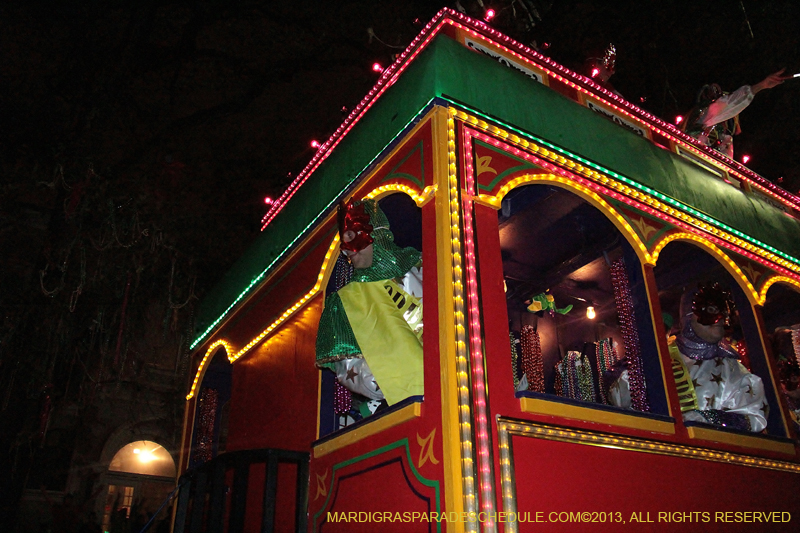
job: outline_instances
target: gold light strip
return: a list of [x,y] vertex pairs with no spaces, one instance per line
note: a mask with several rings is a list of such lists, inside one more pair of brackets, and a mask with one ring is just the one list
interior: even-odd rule
[[[563,428],[540,423],[507,419],[500,417],[498,421],[498,431],[509,436],[535,437],[549,440],[661,455],[710,461],[800,474],[800,464],[704,448],[667,443],[634,437],[625,437],[612,434],[585,430]],[[513,475],[513,458],[509,457],[508,467]],[[503,480],[504,484],[514,481],[509,477]]]
[[[477,502],[475,484],[469,384],[469,369],[467,357],[465,308],[462,264],[458,186],[454,110],[450,108],[447,122],[448,136],[448,171],[450,231],[454,298],[457,372],[462,471],[465,512],[477,512]],[[467,521],[465,525],[467,531],[478,531],[477,522]]]
[[758,293],[752,284],[736,263],[721,249],[712,242],[700,236],[690,233],[676,233],[668,235],[658,242],[654,248],[653,253],[653,257],[656,262],[661,252],[667,244],[676,240],[690,240],[698,243],[705,248],[720,261],[733,276],[745,292],[752,305],[763,305]]

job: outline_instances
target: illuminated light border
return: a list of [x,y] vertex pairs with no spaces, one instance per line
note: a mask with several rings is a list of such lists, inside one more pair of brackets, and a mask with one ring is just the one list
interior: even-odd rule
[[[738,162],[706,146],[673,125],[647,112],[600,86],[592,79],[572,71],[534,50],[483,24],[458,13],[450,12],[451,17],[459,19],[463,24],[448,19],[447,22],[473,36],[487,40],[510,55],[542,70],[549,76],[594,99],[598,99],[598,93],[604,97],[600,102],[643,125],[650,130],[657,129],[658,133],[716,167],[723,166],[724,171],[735,175],[738,180],[746,182],[757,187],[764,193],[794,208],[800,208],[800,197],[777,186]],[[472,28],[462,25],[471,24]],[[506,46],[498,41],[504,41]],[[507,47],[514,47],[517,51]]]
[[[513,462],[513,452],[511,446],[511,438],[504,419],[498,417],[498,432],[500,463],[502,500],[503,510],[507,515],[512,512],[516,516],[517,509],[516,502],[517,498],[516,493],[516,487],[515,470]],[[517,521],[512,521],[505,524],[504,533],[518,533]]]
[[[489,440],[489,431],[484,361],[477,280],[477,269],[473,225],[473,204],[471,197],[475,190],[475,181],[470,134],[467,128],[463,128],[463,143],[465,163],[466,197],[462,197],[464,242],[467,270],[467,281],[469,312],[469,339],[471,359],[473,403],[476,432],[476,441],[478,452],[478,472],[481,497],[481,510],[491,517],[496,510],[494,485],[493,462]],[[484,531],[491,532],[496,531],[495,521],[491,519],[484,522]]]
[[759,302],[762,306],[765,304],[768,291],[771,286],[776,283],[782,283],[791,285],[800,291],[800,281],[789,277],[783,276],[772,276],[765,282],[761,289],[759,296]]
[[[762,264],[766,260],[778,266],[769,268],[780,271],[786,270],[789,275],[800,273],[800,260],[788,255],[697,210],[626,177],[602,167],[538,138],[535,143],[522,138],[528,134],[511,128],[514,134],[458,109],[454,115],[467,124],[496,136],[511,144],[512,152],[519,156],[540,165],[538,156],[559,165],[565,166],[573,179],[579,179],[575,174],[583,175],[594,183],[598,183],[612,190],[601,192],[679,227],[684,227],[681,222],[702,230],[742,249],[735,251]],[[565,170],[559,167],[547,167],[557,173],[564,174]],[[521,146],[525,151],[512,151],[515,145]],[[493,197],[481,195],[481,198],[487,201]],[[537,143],[547,146],[550,150],[541,146]],[[600,169],[600,173],[592,168]],[[665,214],[671,217],[666,219]]]
[[[512,179],[501,188],[496,196],[483,195],[479,197],[488,204],[499,208],[503,197],[514,188],[527,184],[539,182],[560,185],[582,197],[603,212],[620,231],[629,237],[629,242],[633,247],[640,261],[644,264],[654,265],[655,261],[635,230],[621,214],[617,211],[599,194],[582,183],[581,178],[563,176],[558,174],[529,174]],[[540,164],[551,166],[544,162]],[[556,170],[551,167],[547,170]]]
[[410,197],[415,203],[417,207],[421,207],[430,201],[435,195],[437,189],[437,185],[427,186],[420,194],[412,187],[400,184],[389,184],[378,187],[365,196],[364,199],[379,199],[392,193],[399,192],[404,193]]
[[186,397],[187,402],[193,397],[197,386],[200,382],[204,373],[205,366],[208,360],[215,351],[217,347],[222,346],[224,347],[226,354],[230,361],[230,354],[234,352],[232,345],[228,341],[220,339],[211,344],[204,355],[199,365],[189,393]]
[[697,243],[720,261],[723,265],[733,276],[744,291],[752,305],[762,305],[763,303],[758,292],[741,269],[723,250],[707,239],[692,233],[673,233],[667,235],[656,243],[653,252],[653,257],[656,262],[662,250],[670,243],[678,240],[687,241],[693,241]]
[[779,453],[792,456],[796,454],[795,446],[793,442],[781,442],[763,438],[759,438],[756,434],[747,435],[730,433],[716,429],[696,426],[688,426],[686,429],[690,439],[704,440],[729,444]]
[[[320,292],[326,280],[330,264],[338,256],[339,238],[338,232],[334,237],[326,253],[314,287],[300,299],[287,309],[265,329],[251,340],[243,347],[237,351],[226,341],[216,341],[209,348],[200,364],[190,391],[185,399],[190,400],[194,395],[206,359],[209,355],[212,348],[222,343],[226,346],[229,361],[233,363],[246,354],[301,309]],[[399,184],[389,184],[373,190],[363,198],[375,198],[393,192],[401,192],[410,196],[419,207],[431,199],[436,187],[427,186],[421,194],[416,193],[413,188]]]
[[[498,417],[498,433],[509,442],[501,456],[501,467],[509,475],[504,475],[502,479],[504,493],[512,494],[514,489],[514,466],[510,440],[510,436],[531,437],[562,442],[676,457],[709,461],[800,474],[800,464],[704,448],[662,442],[636,437],[625,437],[607,433],[576,429],[566,429],[542,423],[514,420]],[[508,532],[515,530],[506,528]]]
[[[447,126],[448,188],[448,200],[450,223],[450,237],[454,302],[457,378],[460,434],[462,483],[465,508],[466,513],[477,512],[472,436],[472,428],[470,407],[469,366],[467,351],[464,306],[464,294],[462,280],[462,269],[459,206],[459,186],[458,182],[455,125],[452,109],[448,109]],[[477,522],[468,522],[464,524],[468,531],[478,532]]]

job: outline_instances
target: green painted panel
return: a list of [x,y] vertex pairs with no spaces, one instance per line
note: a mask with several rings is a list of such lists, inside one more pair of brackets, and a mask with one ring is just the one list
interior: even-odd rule
[[207,335],[210,326],[222,315],[235,307],[234,303],[254,288],[268,270],[274,266],[325,213],[330,211],[341,193],[350,185],[434,97],[443,97],[560,147],[684,203],[793,257],[800,257],[800,222],[772,206],[763,199],[747,195],[679,156],[658,147],[548,88],[484,56],[471,51],[445,36],[439,34],[374,105],[295,195],[249,249],[204,300],[199,311],[193,347]]

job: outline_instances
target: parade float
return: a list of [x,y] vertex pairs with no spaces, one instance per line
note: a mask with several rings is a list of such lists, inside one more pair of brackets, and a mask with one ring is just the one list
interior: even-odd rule
[[[800,199],[605,88],[481,23],[445,8],[426,26],[266,214],[260,237],[203,303],[192,347],[192,379],[188,388],[174,531],[188,531],[600,531],[645,525],[652,531],[745,529],[767,521],[771,530],[794,530],[800,517],[800,464],[795,417],[800,313]],[[725,323],[724,339],[710,343],[708,355],[688,358],[682,327]],[[371,263],[363,268],[353,257],[368,245]],[[365,240],[361,249],[342,237],[352,229]],[[362,395],[352,384],[366,375],[373,387]],[[708,368],[705,378],[695,372],[693,361]],[[414,271],[415,288],[399,279]]]

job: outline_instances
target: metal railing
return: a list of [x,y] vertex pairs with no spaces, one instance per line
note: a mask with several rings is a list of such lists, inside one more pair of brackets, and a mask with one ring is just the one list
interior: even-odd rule
[[[274,449],[257,449],[225,453],[187,472],[180,478],[173,533],[239,533],[245,531],[245,525],[251,465],[263,464],[265,468],[264,484],[260,489],[262,493],[262,516],[259,532],[272,533],[275,528],[277,494],[282,489],[278,485],[278,467],[280,463],[293,464],[297,467],[294,516],[295,532],[305,533],[307,529],[307,515],[309,472],[309,453]],[[251,524],[247,530],[253,529]]]

